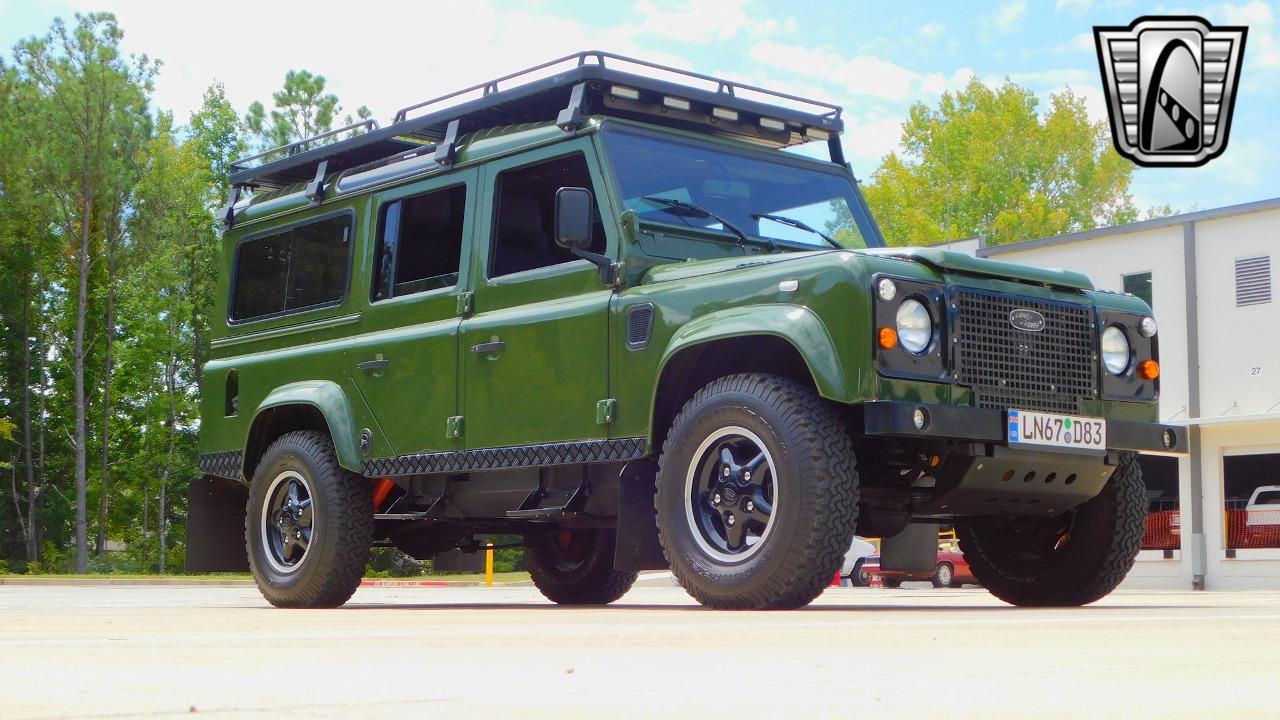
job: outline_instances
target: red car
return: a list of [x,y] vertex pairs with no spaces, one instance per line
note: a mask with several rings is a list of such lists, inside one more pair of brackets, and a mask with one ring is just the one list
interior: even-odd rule
[[905,581],[929,581],[937,588],[958,587],[964,584],[976,584],[977,580],[973,576],[969,566],[960,552],[952,543],[940,545],[937,557],[937,563],[934,573],[928,577],[904,571],[884,570],[880,569],[880,556],[877,554],[866,557],[861,566],[859,579],[869,583],[872,576],[879,576],[886,588],[897,588]]

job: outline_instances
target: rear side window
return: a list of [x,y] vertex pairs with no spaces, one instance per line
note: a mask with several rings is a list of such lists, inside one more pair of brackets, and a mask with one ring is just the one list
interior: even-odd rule
[[234,285],[230,316],[231,321],[245,321],[313,308],[340,302],[345,294],[350,258],[350,215],[343,215],[242,242],[237,249]]
[[467,187],[460,185],[387,204],[381,210],[379,243],[372,300],[376,301],[435,289],[452,287],[457,284],[463,238]]

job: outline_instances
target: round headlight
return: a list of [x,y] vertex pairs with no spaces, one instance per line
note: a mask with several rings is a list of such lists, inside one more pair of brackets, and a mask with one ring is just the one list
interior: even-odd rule
[[1148,338],[1155,336],[1157,334],[1158,328],[1156,321],[1151,317],[1145,317],[1140,321],[1139,330],[1142,336]]
[[1130,344],[1125,334],[1119,327],[1112,325],[1105,329],[1101,337],[1101,352],[1104,365],[1111,374],[1119,376],[1129,369],[1131,355]]
[[897,289],[895,284],[890,278],[883,278],[878,282],[877,289],[879,298],[883,301],[887,302],[891,301],[895,298]]
[[905,349],[914,354],[922,354],[928,349],[933,335],[933,321],[929,312],[922,303],[913,299],[907,299],[899,307],[896,314],[896,324],[900,342]]

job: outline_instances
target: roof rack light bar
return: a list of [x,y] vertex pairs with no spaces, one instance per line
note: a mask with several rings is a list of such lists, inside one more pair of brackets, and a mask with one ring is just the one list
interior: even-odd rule
[[378,129],[379,125],[376,120],[370,118],[319,134],[308,138],[272,148],[254,155],[234,160],[231,165],[231,171],[242,170],[247,163],[282,152],[287,156],[296,154],[303,151],[309,145],[320,140],[354,130],[363,130],[367,132]]

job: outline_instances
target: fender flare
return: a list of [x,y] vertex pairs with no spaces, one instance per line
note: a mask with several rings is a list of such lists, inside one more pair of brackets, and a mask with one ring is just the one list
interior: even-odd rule
[[[802,357],[819,393],[828,399],[846,402],[853,400],[853,391],[834,343],[823,321],[808,307],[792,304],[762,304],[723,309],[692,319],[676,331],[666,347],[659,366],[658,379],[662,378],[671,359],[685,349],[712,341],[756,335],[776,336],[790,343]],[[655,385],[652,407],[656,407],[659,380]]]
[[247,448],[260,420],[265,412],[275,408],[292,405],[306,405],[316,408],[324,418],[340,464],[343,468],[356,472],[362,472],[362,459],[357,444],[354,414],[348,397],[339,384],[329,381],[301,381],[280,386],[272,390],[255,409],[243,446]]

